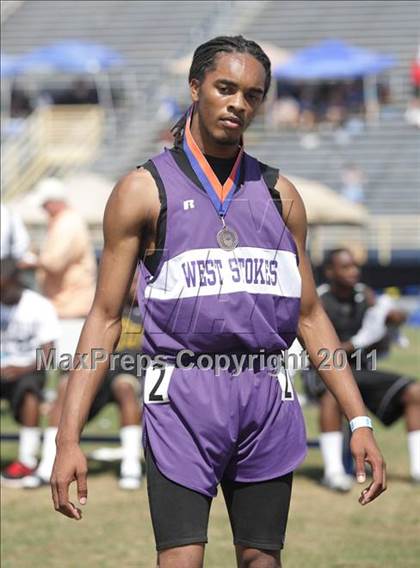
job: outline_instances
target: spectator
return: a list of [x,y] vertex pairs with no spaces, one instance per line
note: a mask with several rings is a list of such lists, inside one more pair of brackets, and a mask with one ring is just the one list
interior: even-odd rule
[[419,45],[416,58],[411,65],[411,81],[413,93],[413,98],[418,99],[420,98],[420,47]]
[[408,123],[420,129],[420,48],[419,46],[416,59],[412,62],[411,69],[412,98],[405,113],[405,118]]
[[[137,375],[137,362],[136,357],[139,351],[140,338],[142,331],[141,319],[139,309],[129,301],[125,308],[122,320],[122,331],[119,343],[116,349],[117,359],[113,369],[109,369],[97,393],[89,413],[88,422],[92,419],[109,403],[115,402],[118,406],[120,414],[121,463],[119,484],[120,488],[129,490],[138,489],[141,484],[141,469],[140,458],[142,433],[141,426],[141,407],[139,403],[142,387]],[[55,440],[62,411],[67,380],[63,379],[60,383],[58,391],[58,398],[54,403],[50,412],[48,426],[45,431],[42,452],[42,458],[34,475],[27,476],[24,481],[24,487],[34,489],[47,484],[50,478],[56,453]],[[112,455],[116,452],[106,448],[102,448],[93,453],[98,459],[102,456]],[[130,297],[134,302],[136,277],[130,291]]]
[[71,86],[54,95],[54,104],[67,104],[71,105],[82,104],[98,104],[98,93],[96,87],[84,79],[82,78],[72,82]]
[[[397,371],[393,372],[376,370],[372,362],[372,353],[385,354],[389,346],[386,338],[388,325],[398,326],[405,321],[405,315],[393,305],[392,300],[385,295],[376,299],[372,290],[359,281],[360,271],[351,252],[346,249],[335,249],[328,254],[325,273],[328,282],[319,287],[318,292],[322,303],[342,343],[342,352],[346,353],[366,406],[387,427],[403,417],[406,424],[411,478],[413,482],[420,483],[420,382]],[[342,459],[343,437],[341,426],[342,422],[342,414],[334,397],[325,387],[314,368],[303,374],[305,387],[309,396],[320,401],[320,422],[321,430],[320,443],[325,469],[323,484],[332,490],[347,491],[351,489],[353,478],[345,474]]]
[[9,257],[1,260],[0,294],[1,298],[1,362],[0,374],[1,398],[9,401],[15,419],[20,425],[18,460],[9,465],[1,474],[2,484],[14,487],[21,487],[23,478],[34,471],[37,463],[36,455],[39,449],[40,433],[38,426],[40,401],[42,397],[42,390],[45,380],[45,372],[37,368],[36,349],[41,348],[47,358],[54,341],[58,338],[59,328],[55,310],[50,302],[37,293],[24,288],[19,279],[19,273],[16,260]]
[[11,92],[11,99],[10,116],[13,118],[25,118],[33,112],[33,108],[31,100],[28,94],[21,88],[14,86]]
[[3,204],[1,204],[1,240],[0,245],[1,259],[8,257],[11,257],[18,261],[22,261],[28,252],[29,246],[29,236],[24,225],[19,217]]
[[83,324],[92,303],[95,289],[96,273],[96,262],[88,230],[80,214],[68,205],[64,184],[56,178],[47,178],[40,182],[36,190],[36,202],[41,205],[49,217],[47,237],[42,247],[38,260],[38,279],[40,287],[45,296],[50,299],[54,306],[60,319],[61,334],[58,346],[59,354],[74,354]]
[[288,127],[296,129],[298,127],[300,116],[300,111],[298,102],[293,97],[283,97],[276,100],[273,105],[272,112],[272,123],[278,128]]
[[364,192],[365,176],[361,169],[355,163],[349,163],[344,166],[341,177],[342,183],[341,194],[354,203],[362,203],[364,200]]

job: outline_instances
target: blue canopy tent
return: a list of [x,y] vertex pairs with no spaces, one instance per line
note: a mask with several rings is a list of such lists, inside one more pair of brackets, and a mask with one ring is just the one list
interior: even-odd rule
[[1,51],[1,62],[0,64],[1,78],[7,78],[12,77],[17,74],[19,67],[18,58],[7,54]]
[[293,80],[333,80],[348,79],[376,74],[395,65],[395,60],[392,56],[380,54],[353,46],[339,40],[324,40],[317,44],[298,51],[287,62],[276,67],[273,72],[275,77]]
[[20,72],[60,72],[83,73],[97,73],[106,70],[115,65],[120,65],[123,61],[119,54],[105,46],[87,42],[77,41],[65,41],[51,44],[37,49],[21,57],[19,64]]
[[340,40],[328,39],[298,51],[286,63],[276,66],[272,74],[278,79],[305,81],[325,81],[329,80],[336,81],[352,79],[362,77],[364,82],[365,102],[377,107],[376,75],[381,72],[395,65],[395,58],[389,55],[382,54],[350,45]]
[[10,75],[17,76],[28,74],[41,74],[62,73],[89,74],[93,75],[100,103],[106,108],[113,112],[112,94],[108,73],[109,68],[125,63],[118,53],[103,45],[76,40],[70,40],[50,44],[36,49],[16,59],[12,68],[9,64]]

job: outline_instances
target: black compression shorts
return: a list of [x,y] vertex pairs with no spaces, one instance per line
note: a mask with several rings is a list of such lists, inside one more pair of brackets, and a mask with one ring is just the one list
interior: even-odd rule
[[[380,370],[376,371],[370,370],[352,370],[361,393],[364,402],[367,407],[385,426],[389,426],[403,415],[404,409],[402,402],[402,394],[407,387],[415,381],[407,376]],[[306,393],[311,398],[320,398],[326,391],[326,387],[315,370],[311,369],[302,373]]]
[[113,392],[112,386],[116,378],[122,375],[128,375],[132,377],[133,384],[133,388],[140,401],[142,394],[142,389],[143,381],[137,376],[137,372],[135,366],[132,368],[128,367],[124,368],[122,356],[129,356],[133,362],[138,352],[127,350],[118,354],[120,355],[116,360],[114,368],[108,370],[104,379],[96,395],[89,412],[88,421],[92,420],[107,404],[116,402]]
[[[293,472],[271,480],[252,483],[243,483],[223,479],[221,485],[229,515],[235,545],[266,550],[279,550],[283,547],[291,495],[292,480]],[[207,529],[211,502],[211,498],[174,482],[162,475],[155,464],[150,448],[146,449],[146,467],[149,503],[157,551],[190,544],[207,542]]]
[[21,417],[20,413],[23,401],[25,396],[28,392],[33,393],[41,402],[43,399],[43,390],[46,379],[46,373],[43,371],[34,371],[14,380],[3,380],[0,376],[1,392],[1,398],[9,401],[13,415],[16,421],[20,423],[21,421]]

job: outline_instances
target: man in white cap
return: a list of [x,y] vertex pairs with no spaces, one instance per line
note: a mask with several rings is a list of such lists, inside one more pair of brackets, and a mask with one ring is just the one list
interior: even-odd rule
[[[72,330],[77,327],[76,343],[81,330],[83,320],[87,316],[94,296],[96,276],[96,266],[94,253],[87,226],[79,213],[69,206],[64,183],[56,178],[46,178],[39,183],[35,191],[35,199],[48,215],[49,219],[47,237],[41,249],[38,261],[38,279],[42,291],[53,303],[59,317],[65,324],[66,331]],[[62,347],[70,347],[74,342],[67,342]],[[74,343],[73,349],[77,348]]]
[[[64,183],[60,179],[51,177],[40,181],[34,191],[34,205],[43,208],[49,218],[46,238],[42,246],[36,263],[38,283],[41,291],[53,304],[59,318],[60,328],[60,336],[57,342],[57,362],[60,363],[61,358],[74,356],[83,325],[93,300],[96,282],[96,263],[93,248],[87,226],[80,213],[70,206]],[[56,428],[47,427],[44,433],[44,446],[55,447]]]

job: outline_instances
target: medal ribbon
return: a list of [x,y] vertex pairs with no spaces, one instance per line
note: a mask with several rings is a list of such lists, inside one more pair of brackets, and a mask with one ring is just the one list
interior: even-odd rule
[[230,173],[223,186],[220,182],[192,136],[190,127],[194,105],[192,105],[187,118],[183,142],[183,148],[193,169],[220,216],[224,217],[232,200],[239,181],[240,171],[240,165],[244,151],[242,146]]

